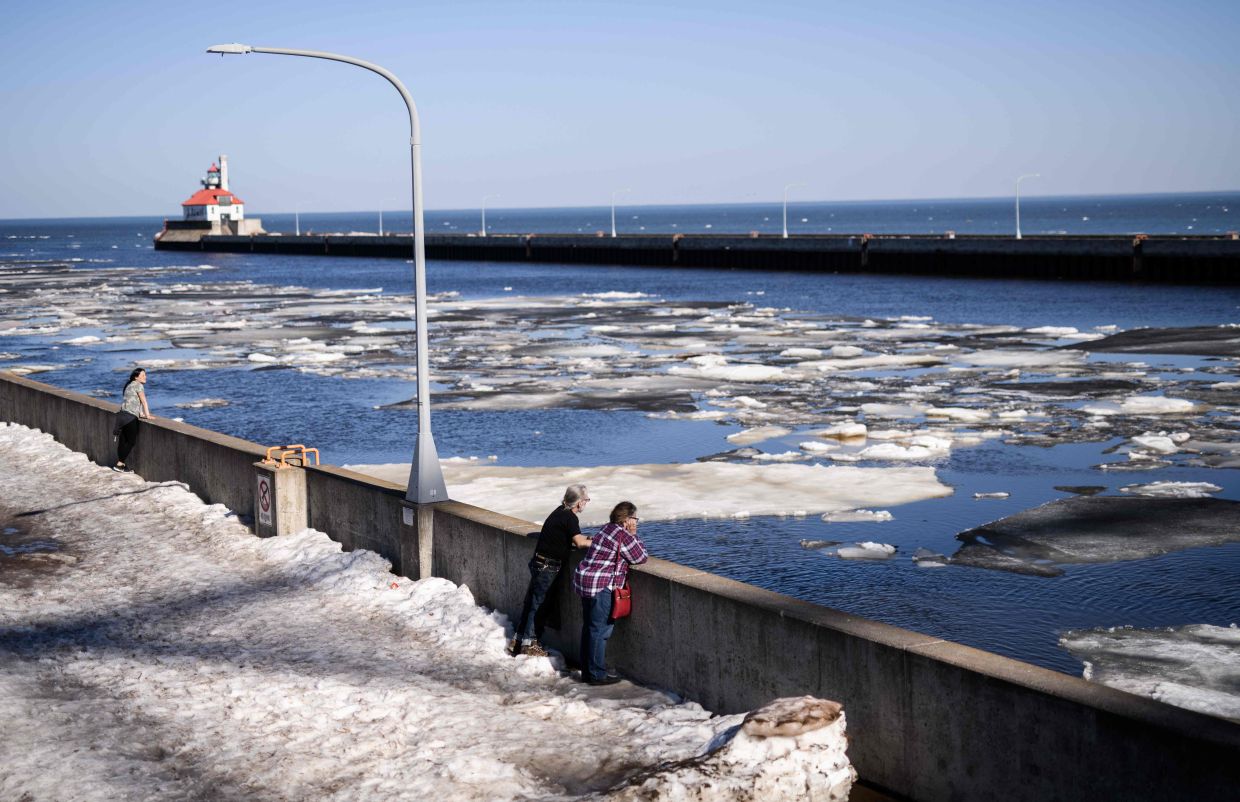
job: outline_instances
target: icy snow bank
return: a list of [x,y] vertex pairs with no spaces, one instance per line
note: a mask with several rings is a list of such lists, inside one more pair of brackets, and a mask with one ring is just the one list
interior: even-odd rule
[[640,776],[606,797],[611,800],[634,802],[656,799],[679,800],[782,800],[807,799],[835,802],[847,800],[857,775],[844,753],[847,741],[843,708],[837,703],[807,696],[779,699],[747,715],[742,725],[724,736],[727,743],[710,754],[650,776]]
[[[720,787],[792,789],[844,790],[854,776],[844,755],[843,717],[819,714],[832,704],[813,699],[752,717],[733,738],[742,716],[714,717],[697,705],[623,682],[604,695],[567,678],[550,658],[506,656],[506,617],[477,607],[469,590],[439,578],[414,582],[392,574],[387,561],[367,550],[347,551],[312,529],[280,538],[257,540],[221,505],[207,505],[178,483],[154,484],[92,464],[40,432],[0,425],[0,468],[7,477],[3,512],[40,511],[24,525],[45,530],[80,560],[41,570],[37,583],[0,583],[0,684],[6,745],[0,780],[4,798],[100,800],[213,798],[349,800],[367,798],[483,800],[571,798],[625,786],[637,772],[676,799],[731,799]],[[689,760],[710,766],[708,778],[679,771]],[[12,557],[0,557],[6,572],[20,570]]]

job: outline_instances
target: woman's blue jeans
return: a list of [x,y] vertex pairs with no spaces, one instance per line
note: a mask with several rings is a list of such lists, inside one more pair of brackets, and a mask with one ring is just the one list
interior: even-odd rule
[[604,590],[595,597],[582,597],[582,629],[580,659],[583,681],[603,679],[607,674],[605,660],[606,644],[614,629],[614,623],[610,621],[613,600],[612,591]]

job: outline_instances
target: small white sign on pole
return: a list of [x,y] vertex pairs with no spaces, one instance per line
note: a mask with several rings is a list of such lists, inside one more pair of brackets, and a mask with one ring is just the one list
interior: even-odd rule
[[259,473],[257,477],[257,484],[256,493],[259,525],[269,527],[273,525],[272,509],[274,502],[274,494],[270,475]]

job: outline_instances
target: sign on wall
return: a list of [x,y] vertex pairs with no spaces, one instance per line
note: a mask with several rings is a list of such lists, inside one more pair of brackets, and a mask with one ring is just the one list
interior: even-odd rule
[[257,474],[256,501],[259,524],[270,528],[273,524],[272,508],[274,504],[274,490],[271,477],[263,473]]

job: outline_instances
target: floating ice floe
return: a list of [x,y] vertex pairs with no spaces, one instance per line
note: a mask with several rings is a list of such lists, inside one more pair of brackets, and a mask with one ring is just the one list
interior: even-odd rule
[[801,359],[813,359],[821,357],[823,353],[819,348],[795,347],[789,348],[779,352],[779,356],[783,357]]
[[62,365],[30,364],[16,364],[6,368],[8,371],[18,375],[27,375],[54,371],[62,369],[68,366]]
[[1129,485],[1121,487],[1119,491],[1141,496],[1164,498],[1205,498],[1222,491],[1222,487],[1205,482],[1159,481],[1153,483]]
[[810,432],[816,436],[824,438],[832,438],[844,440],[850,439],[865,438],[867,434],[867,427],[864,423],[846,422]]
[[932,407],[925,410],[924,415],[928,417],[943,418],[965,422],[977,422],[986,420],[990,418],[990,412],[986,410],[956,407]]
[[978,351],[952,356],[952,361],[957,364],[980,367],[1003,368],[1041,368],[1065,366],[1084,362],[1084,355],[1078,351],[1070,350],[1041,351],[999,350]]
[[1044,335],[1057,338],[1075,335],[1080,333],[1078,329],[1074,327],[1050,326],[1042,326],[1031,328],[1024,330],[1028,333],[1033,334]]
[[749,364],[730,364],[728,359],[721,355],[704,355],[685,359],[688,365],[671,367],[668,371],[670,374],[727,381],[750,382],[771,382],[786,377],[787,373],[785,369],[772,366]]
[[[938,481],[932,468],[910,466],[875,468],[787,463],[763,464],[701,462],[681,464],[655,464],[585,467],[528,467],[444,464],[443,469],[452,499],[503,512],[530,521],[541,522],[555,505],[564,485],[580,483],[588,486],[594,501],[581,516],[582,525],[602,525],[614,504],[625,499],[636,504],[644,521],[669,520],[691,517],[725,518],[743,510],[753,515],[822,514],[826,512],[871,507],[887,507],[951,495],[953,490]],[[402,484],[408,480],[409,464],[348,466],[353,470]]]
[[763,425],[738,432],[727,436],[727,440],[738,445],[750,445],[791,434],[791,430],[785,427],[774,425]]
[[806,539],[801,539],[798,544],[804,549],[811,550],[819,550],[840,545],[840,541],[828,540]]
[[1137,436],[1130,439],[1133,445],[1143,449],[1161,454],[1171,454],[1175,453],[1179,450],[1177,445],[1170,437],[1163,435],[1146,434],[1146,435]]
[[751,455],[751,459],[761,462],[796,462],[808,459],[808,455],[793,451],[788,451],[779,453],[763,453],[761,452]]
[[949,562],[949,558],[942,554],[937,553],[919,546],[912,556],[912,560],[917,566],[927,568],[933,568],[946,567]]
[[861,404],[860,411],[868,417],[892,419],[908,419],[922,416],[926,408],[921,405],[899,404],[876,402]]
[[977,500],[995,499],[998,500],[1009,498],[1010,493],[1003,491],[998,491],[994,492],[975,492],[972,497]]
[[175,405],[177,408],[192,409],[217,408],[230,405],[229,401],[225,399],[213,398],[206,398],[193,401],[179,403]]
[[847,560],[887,560],[894,556],[897,550],[894,545],[866,541],[840,546],[836,551],[837,557]]
[[950,454],[950,441],[927,436],[910,438],[907,446],[889,442],[869,446],[856,453],[856,457],[863,460],[904,461],[918,461],[944,458]]
[[818,441],[802,441],[797,446],[802,450],[809,453],[825,453],[839,448],[839,443],[829,443]]
[[1093,404],[1083,407],[1081,411],[1095,415],[1115,415],[1119,414],[1140,415],[1168,415],[1192,413],[1198,406],[1190,400],[1155,396],[1132,396],[1118,404],[1107,402]]
[[942,364],[943,358],[929,354],[884,354],[870,357],[841,358],[806,361],[800,363],[800,367],[822,371],[847,371],[888,368],[897,369]]
[[1067,631],[1060,637],[1060,645],[1084,663],[1083,675],[1088,680],[1199,712],[1240,722],[1240,686],[1236,682],[1236,669],[1240,664],[1240,631],[1234,623],[1228,627],[1198,624],[1164,629],[1140,629],[1127,627]]
[[893,520],[893,515],[889,511],[883,510],[876,511],[865,509],[856,509],[830,512],[824,514],[820,517],[824,522],[835,523],[868,522],[884,522]]
[[1056,500],[961,533],[956,538],[964,543],[950,561],[957,564],[1051,577],[1063,573],[1063,565],[1078,563],[1103,563],[1140,559],[1180,550],[1240,541],[1240,502],[1208,498],[1186,498],[1083,496]]

